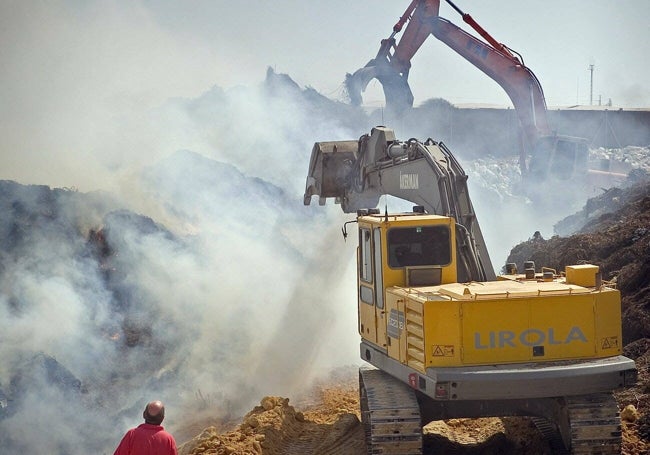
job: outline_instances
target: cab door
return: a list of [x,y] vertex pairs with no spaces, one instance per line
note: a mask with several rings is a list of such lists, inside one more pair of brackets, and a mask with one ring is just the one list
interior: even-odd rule
[[367,341],[377,344],[377,327],[375,297],[374,280],[372,240],[372,232],[370,226],[360,226],[359,230],[358,267],[358,299],[359,331],[360,335]]
[[381,228],[372,226],[362,225],[359,228],[358,269],[358,300],[359,322],[359,332],[364,339],[383,348],[387,347],[386,332],[387,321],[385,309],[382,269],[382,248]]
[[383,347],[387,347],[387,319],[385,306],[384,285],[382,273],[383,272],[382,259],[382,246],[381,229],[378,227],[373,227],[373,256],[374,276],[375,313],[377,328],[377,344]]

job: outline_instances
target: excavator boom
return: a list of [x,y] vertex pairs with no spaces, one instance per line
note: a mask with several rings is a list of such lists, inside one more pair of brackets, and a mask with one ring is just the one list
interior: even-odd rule
[[377,207],[381,195],[389,195],[421,205],[428,213],[454,217],[456,221],[459,258],[458,276],[461,281],[475,281],[496,279],[495,273],[468,193],[467,176],[461,166],[444,144],[430,139],[423,143],[414,139],[404,142],[396,140],[393,130],[383,127],[374,127],[370,135],[364,135],[358,141],[316,142],[312,151],[304,198],[305,206],[310,204],[312,196],[319,195],[321,205],[325,204],[326,198],[335,198],[346,214]]
[[529,152],[533,149],[540,138],[552,135],[547,116],[547,108],[541,84],[533,72],[510,54],[505,54],[471,35],[444,18],[436,17],[431,19],[433,25],[432,32],[435,37],[446,44],[496,82],[504,89],[513,103],[517,113],[525,142],[523,150]]

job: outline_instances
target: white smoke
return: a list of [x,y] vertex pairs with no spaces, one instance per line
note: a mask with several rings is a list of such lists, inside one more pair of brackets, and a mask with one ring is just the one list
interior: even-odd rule
[[[113,198],[40,188],[41,198],[32,195],[32,187],[19,187],[25,194],[8,195],[3,240],[17,229],[16,244],[3,253],[0,387],[9,392],[11,413],[0,421],[0,433],[11,436],[4,447],[11,453],[37,453],[45,446],[52,453],[109,452],[125,429],[138,423],[144,402],[158,397],[168,404],[167,428],[182,427],[182,414],[206,404],[211,415],[242,414],[263,395],[296,393],[324,368],[357,362],[356,310],[353,269],[354,245],[344,243],[339,230],[344,217],[338,207],[303,207],[301,199],[311,147],[316,140],[358,137],[366,125],[351,128],[314,91],[304,91],[271,73],[265,85],[225,92],[217,87],[195,100],[173,100],[152,113],[161,134],[172,135],[207,154],[181,150],[159,159],[155,149],[148,165],[139,168],[121,160],[119,152],[111,157],[119,183],[108,185],[114,189]],[[99,255],[100,245],[89,244],[90,228],[102,228],[110,251]],[[44,429],[47,422],[48,441],[20,431],[25,425]],[[72,386],[57,379],[61,370],[82,384]],[[88,422],[105,431],[74,431]],[[156,221],[122,210],[122,206],[151,217]],[[66,407],[65,418],[56,418],[62,407]]]

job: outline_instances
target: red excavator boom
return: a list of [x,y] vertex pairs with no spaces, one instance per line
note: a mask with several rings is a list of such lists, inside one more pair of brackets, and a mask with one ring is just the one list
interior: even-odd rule
[[[582,139],[556,135],[549,124],[545,99],[541,84],[531,69],[525,65],[521,56],[497,40],[478,24],[470,15],[465,13],[450,0],[446,0],[485,41],[474,36],[445,19],[439,16],[440,0],[413,0],[393,28],[391,35],[382,41],[377,56],[356,72],[346,76],[346,86],[351,102],[357,105],[361,104],[361,94],[374,77],[381,82],[385,93],[387,109],[398,113],[413,105],[413,96],[408,83],[408,75],[412,59],[429,35],[433,35],[495,81],[506,91],[516,110],[521,127],[522,145],[520,149],[520,163],[522,174],[545,178],[556,169],[561,169],[564,174],[561,178],[570,178],[577,173],[586,172],[586,162],[587,154],[586,141]],[[401,31],[404,24],[407,24],[401,39],[397,44],[394,36]],[[527,165],[527,157],[533,156],[531,163]]]

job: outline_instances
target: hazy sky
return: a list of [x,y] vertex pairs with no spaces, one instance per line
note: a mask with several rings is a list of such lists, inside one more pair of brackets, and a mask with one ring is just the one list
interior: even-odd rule
[[[345,74],[361,67],[376,54],[381,39],[386,37],[409,2],[392,0],[332,0],[327,2],[238,0],[152,1],[69,0],[44,2],[0,0],[0,177],[21,180],[28,167],[40,161],[40,172],[29,180],[65,185],[65,181],[45,178],[54,155],[110,145],[112,150],[120,150],[119,138],[129,136],[129,148],[151,142],[141,127],[147,111],[174,97],[196,98],[215,85],[228,89],[239,85],[252,86],[263,82],[267,65],[292,77],[300,86],[310,86],[328,97],[339,98]],[[471,15],[499,40],[521,53],[541,81],[549,106],[589,104],[589,64],[594,64],[594,99],[624,107],[650,107],[650,87],[647,81],[650,68],[650,0],[535,1],[497,0],[493,1],[457,0],[458,6]],[[431,36],[413,59],[410,80],[417,104],[431,97],[442,97],[454,103],[510,103],[501,87]],[[371,106],[381,106],[384,98],[378,81],[370,85],[364,101]],[[460,16],[443,2],[441,15],[466,28]],[[65,174],[64,166],[76,166],[58,163],[57,175]]]
[[[44,2],[3,0],[0,5],[1,70],[3,110],[8,99],[20,115],[33,108],[34,98],[51,97],[52,92],[67,92],[78,98],[99,96],[94,90],[116,98],[132,95],[143,101],[174,96],[196,96],[214,84],[226,87],[259,83],[267,66],[293,77],[300,85],[313,87],[324,94],[335,97],[346,72],[353,72],[376,54],[380,39],[385,38],[410,1],[406,0],[331,0],[326,2],[225,0],[169,1],[60,1]],[[649,107],[650,2],[646,0],[537,1],[499,0],[492,1],[456,0],[457,5],[472,16],[498,40],[521,53],[543,84],[549,105],[587,104],[589,100],[589,64],[594,64],[594,97],[626,107]],[[410,80],[417,102],[432,97],[444,97],[455,103],[508,103],[505,93],[493,82],[431,36],[414,59]],[[440,14],[467,29],[460,16],[443,1]]]
[[[335,96],[346,72],[353,72],[375,55],[381,39],[387,36],[410,1],[335,0],[324,2],[285,1],[250,1],[146,2],[147,17],[179,46],[195,45],[207,53],[208,59],[187,70],[197,75],[207,69],[217,83],[228,85],[257,82],[266,64],[289,74],[301,85],[310,85],[325,94]],[[472,16],[498,40],[521,53],[527,63],[540,78],[550,105],[588,104],[589,100],[590,64],[594,64],[594,103],[601,94],[604,103],[610,98],[619,106],[650,107],[650,88],[646,82],[650,67],[650,4],[647,0],[537,1],[498,0],[494,1],[456,0],[456,4]],[[456,103],[480,102],[507,103],[507,98],[498,86],[432,36],[413,59],[411,82],[417,102],[430,97],[444,97]],[[441,15],[468,29],[458,14],[443,1]],[[369,97],[368,102],[381,100],[375,95]]]

